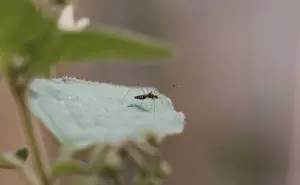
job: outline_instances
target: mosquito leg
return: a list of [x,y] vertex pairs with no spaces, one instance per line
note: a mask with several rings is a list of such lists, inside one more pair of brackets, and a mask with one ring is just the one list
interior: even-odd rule
[[[156,89],[153,91],[153,94],[156,94],[159,97],[162,94],[158,92]],[[156,93],[157,93],[157,94]]]
[[153,100],[154,102],[154,110],[153,114],[155,114],[155,99]]
[[[132,88],[130,89],[129,89],[125,95],[122,100],[122,105],[124,102],[125,98],[128,94],[133,88]],[[136,85],[139,86],[139,84]]]
[[[142,87],[141,89],[143,93],[144,96],[145,94],[145,93]],[[143,98],[141,101],[141,106],[140,104],[141,108],[143,103]]]
[[[146,95],[142,87],[141,89],[144,95]],[[143,101],[142,99],[141,103],[141,107],[142,107]]]
[[141,100],[141,106],[140,104],[141,108],[143,104],[143,100]]
[[127,92],[123,98],[122,101],[122,105],[124,102],[125,98],[127,95],[132,89],[131,87],[131,89],[127,91]]
[[163,98],[160,97],[161,96],[161,92],[160,94],[157,90],[154,90],[153,94],[157,95],[159,99],[160,98],[161,98],[161,103],[163,107],[164,104]]
[[142,87],[141,89],[144,95],[146,94],[143,89]]

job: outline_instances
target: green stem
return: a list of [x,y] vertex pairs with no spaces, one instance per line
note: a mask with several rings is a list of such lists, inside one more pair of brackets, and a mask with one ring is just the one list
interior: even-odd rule
[[31,167],[25,164],[26,165],[22,165],[24,166],[18,169],[19,173],[23,178],[26,185],[36,185],[40,184],[36,175],[32,170]]
[[31,120],[31,115],[29,110],[27,106],[27,99],[26,97],[27,85],[18,85],[14,83],[11,83],[11,89],[16,101],[18,104],[19,109],[23,119],[24,129],[25,127],[25,133],[28,139],[28,142],[32,157],[34,161],[35,167],[39,176],[40,180],[42,181],[43,185],[50,185],[50,183],[48,180],[43,162],[42,161],[41,155],[39,151],[38,144],[35,135],[34,131],[34,127]]

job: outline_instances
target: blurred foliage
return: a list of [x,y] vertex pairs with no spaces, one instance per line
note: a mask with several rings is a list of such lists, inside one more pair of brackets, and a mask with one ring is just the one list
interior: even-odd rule
[[[172,53],[170,48],[150,38],[131,32],[105,26],[94,28],[86,28],[89,23],[89,19],[74,20],[74,6],[66,1],[58,0],[48,1],[54,5],[66,5],[57,21],[48,13],[41,8],[40,3],[30,0],[0,0],[0,48],[1,76],[5,77],[19,109],[32,158],[36,169],[34,173],[31,167],[25,164],[30,152],[27,148],[22,148],[14,152],[0,153],[0,168],[7,169],[19,169],[27,185],[51,185],[60,177],[78,174],[83,178],[72,183],[80,185],[104,183],[103,181],[112,182],[117,185],[121,184],[120,173],[125,158],[130,158],[135,164],[138,172],[132,183],[136,184],[158,184],[172,172],[168,163],[161,158],[158,146],[162,138],[168,135],[182,132],[183,128],[184,115],[174,110],[172,103],[165,106],[156,108],[157,113],[144,107],[146,111],[137,110],[134,105],[140,104],[140,100],[133,98],[124,106],[119,102],[120,98],[130,87],[117,86],[110,84],[102,84],[64,78],[60,81],[56,79],[46,80],[37,80],[41,75],[49,77],[54,66],[60,62],[82,62],[86,60],[94,60],[99,62],[117,59],[123,59],[127,62],[143,62],[135,59],[154,59],[164,57],[170,57]],[[44,124],[53,126],[47,128],[56,136],[62,138],[62,144],[73,147],[73,151],[64,150],[55,162],[51,166],[50,172],[45,168],[34,131],[30,109],[32,102],[36,103],[42,96],[42,101],[38,103],[33,112]],[[75,153],[84,149],[84,147],[91,148],[92,153],[88,164],[74,159]],[[102,123],[101,129],[89,128],[91,129],[74,128],[88,123],[97,124]],[[74,115],[65,114],[61,116],[66,111],[70,113],[66,107],[60,109],[57,102],[61,105],[73,106]],[[106,103],[109,109],[104,109],[108,112],[99,112],[98,104]],[[129,124],[145,122],[140,128]],[[87,113],[95,113],[96,117],[105,119],[95,121],[93,115]],[[81,113],[86,113],[81,115],[85,120],[80,120],[77,116]],[[168,102],[172,101],[167,96],[162,96]],[[32,85],[36,81],[40,82],[38,87]],[[97,100],[91,98],[103,93]],[[76,95],[79,89],[82,94],[80,96]],[[153,101],[154,97],[144,97]],[[58,125],[66,126],[63,130]],[[69,87],[76,87],[70,91]],[[52,88],[48,85],[52,82]],[[55,118],[60,118],[58,122]],[[148,60],[152,62],[157,60]],[[63,84],[58,87],[59,83]]]

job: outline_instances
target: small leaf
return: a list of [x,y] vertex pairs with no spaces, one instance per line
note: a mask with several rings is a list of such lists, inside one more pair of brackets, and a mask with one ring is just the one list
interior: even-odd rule
[[106,145],[99,144],[95,146],[94,146],[91,151],[90,153],[89,160],[89,166],[91,170],[98,170],[98,169],[103,167],[103,165],[105,162],[106,157],[111,147]]
[[89,60],[112,59],[153,59],[163,57],[167,57],[171,55],[170,49],[154,43],[144,38],[139,38],[132,36],[128,36],[120,33],[116,33],[110,30],[102,28],[97,30],[87,30],[80,32],[64,32],[63,36],[61,41],[56,48],[59,52],[60,60],[63,61],[72,61]]
[[144,157],[137,149],[131,146],[128,146],[126,149],[127,152],[134,161],[136,163],[140,166],[144,165],[145,162]]
[[0,168],[5,169],[15,169],[21,167],[23,163],[23,161],[18,158],[15,154],[16,153],[0,153]]
[[155,177],[161,179],[165,178],[171,174],[172,172],[172,168],[168,162],[166,161],[162,161],[159,165],[154,167],[153,172]]
[[87,168],[86,164],[83,163],[79,161],[73,160],[69,160],[65,161],[56,161],[53,165],[51,171],[51,177],[54,178],[61,176],[63,176],[75,174],[83,174],[87,173]]
[[[182,112],[177,112],[174,108],[170,99],[164,95],[160,94],[157,100],[146,99],[142,101],[133,97],[144,93],[140,88],[133,88],[102,83],[90,82],[69,78],[48,80],[44,79],[36,79],[30,84],[29,103],[29,107],[33,114],[38,117],[56,138],[66,146],[77,149],[99,143],[108,144],[113,144],[122,142],[127,140],[131,140],[143,143],[147,139],[145,134],[150,132],[160,136],[164,136],[181,133],[184,127],[184,116]],[[138,105],[143,107],[147,111],[140,111],[131,105]],[[149,92],[156,90],[152,88],[148,88]]]
[[147,143],[136,143],[135,146],[136,146],[142,151],[150,155],[154,156],[159,155],[159,150],[151,145]]
[[122,163],[122,161],[120,155],[119,155],[117,150],[113,149],[111,149],[107,154],[105,158],[105,160],[102,169],[99,170],[104,174],[108,176],[114,176],[119,170]]

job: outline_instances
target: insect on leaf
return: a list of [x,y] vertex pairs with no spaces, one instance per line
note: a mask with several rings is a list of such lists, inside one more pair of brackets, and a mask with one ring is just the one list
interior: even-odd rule
[[[133,88],[124,100],[124,95],[132,88],[129,87],[103,83],[91,82],[69,78],[48,80],[44,79],[36,79],[30,84],[29,103],[30,109],[35,116],[39,118],[42,122],[58,140],[66,146],[77,149],[83,148],[98,143],[118,143],[127,140],[131,140],[145,142],[146,138],[146,133],[152,132],[163,137],[169,135],[181,133],[184,127],[184,116],[181,112],[177,112],[174,108],[170,99],[164,95],[160,95],[162,98],[155,103],[155,113],[153,108],[154,104],[153,100],[145,99],[141,105],[141,101],[133,97],[142,93],[140,88]],[[132,105],[142,106],[144,110],[139,109]],[[154,89],[149,90],[154,91]]]

